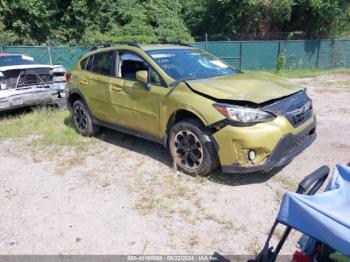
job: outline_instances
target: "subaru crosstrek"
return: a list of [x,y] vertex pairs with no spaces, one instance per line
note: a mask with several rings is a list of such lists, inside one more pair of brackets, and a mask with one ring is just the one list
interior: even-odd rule
[[313,111],[312,103],[305,89],[271,74],[254,72],[244,73],[235,69],[221,60],[201,50],[183,45],[139,45],[135,43],[126,42],[95,48],[86,54],[77,62],[68,78],[67,102],[77,129],[84,136],[93,136],[101,126],[117,130],[161,143],[169,149],[175,165],[185,173],[193,175],[205,175],[220,165],[223,172],[234,173],[246,173],[266,171],[284,166],[311,144],[315,137],[316,120]]

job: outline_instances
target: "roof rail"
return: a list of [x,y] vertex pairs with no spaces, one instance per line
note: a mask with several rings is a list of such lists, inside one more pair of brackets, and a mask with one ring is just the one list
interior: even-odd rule
[[135,42],[129,41],[123,41],[119,42],[115,42],[100,44],[98,44],[92,47],[91,48],[89,51],[93,51],[98,49],[100,48],[104,48],[111,47],[115,45],[126,45],[135,47],[140,48],[141,48],[139,44]]
[[181,42],[177,42],[173,41],[174,42],[168,41],[164,41],[166,42],[154,42],[150,44],[165,44],[178,45],[182,46],[193,47],[189,44]]

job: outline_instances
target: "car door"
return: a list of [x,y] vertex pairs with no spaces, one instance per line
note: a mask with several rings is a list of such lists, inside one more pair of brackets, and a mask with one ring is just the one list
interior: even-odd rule
[[[165,86],[164,82],[156,71],[154,71],[144,59],[134,52],[119,50],[117,57],[117,77],[111,79],[110,86],[111,105],[112,107],[114,123],[158,137],[160,137],[159,132],[160,124],[159,122],[161,105],[166,95],[170,91]],[[140,70],[148,70],[150,77],[150,85],[146,88],[145,84],[141,83],[136,80],[136,72]]]
[[111,76],[115,76],[115,55],[114,51],[108,51],[106,52],[96,53],[92,58],[91,66],[87,65],[87,71],[86,78],[82,81],[86,81],[81,84],[86,86],[84,95],[87,99],[88,105],[94,117],[100,120],[106,121],[110,121],[111,115],[111,106],[109,92],[109,85]]

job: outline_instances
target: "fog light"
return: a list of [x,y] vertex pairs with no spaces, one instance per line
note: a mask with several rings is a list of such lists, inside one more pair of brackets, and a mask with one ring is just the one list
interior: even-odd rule
[[248,159],[251,161],[255,159],[256,155],[255,151],[253,150],[249,150],[248,153]]

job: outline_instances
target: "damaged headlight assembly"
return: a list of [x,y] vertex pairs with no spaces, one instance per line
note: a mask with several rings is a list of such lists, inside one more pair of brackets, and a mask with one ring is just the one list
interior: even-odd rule
[[262,110],[256,109],[240,106],[219,103],[215,103],[213,106],[222,114],[233,124],[240,126],[248,126],[254,124],[271,121],[275,119],[276,116],[272,114]]

